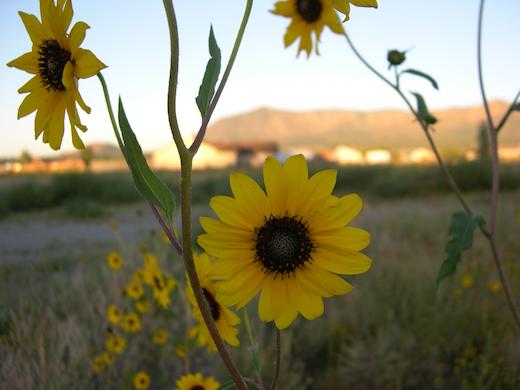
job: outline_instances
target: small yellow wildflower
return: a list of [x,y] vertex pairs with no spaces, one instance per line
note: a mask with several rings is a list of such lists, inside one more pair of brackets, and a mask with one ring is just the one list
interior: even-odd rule
[[175,289],[177,285],[177,281],[172,277],[168,277],[166,281],[166,288],[170,290],[174,290]]
[[144,290],[142,284],[137,280],[133,279],[127,286],[125,289],[126,296],[127,295],[133,299],[138,299],[144,294]]
[[102,354],[102,356],[104,361],[107,365],[111,365],[114,361],[114,355],[106,351]]
[[133,333],[137,332],[142,329],[141,328],[141,322],[139,316],[135,313],[131,312],[126,314],[122,317],[121,324],[122,327],[125,331]]
[[134,389],[139,390],[146,390],[149,388],[150,384],[150,378],[148,374],[143,371],[140,371],[134,376],[133,381]]
[[126,346],[126,339],[120,336],[115,335],[117,336],[112,336],[107,339],[106,342],[106,346],[107,350],[114,353],[119,354],[123,352]]
[[109,254],[107,258],[107,262],[109,267],[113,270],[115,270],[120,269],[123,265],[123,261],[121,255],[117,252],[114,251]]
[[159,329],[155,331],[153,335],[153,342],[159,345],[164,345],[167,343],[168,339],[168,334],[165,330],[161,329]]
[[210,376],[205,378],[199,373],[194,374],[190,374],[182,376],[176,383],[176,387],[175,390],[191,390],[195,389],[200,390],[216,390],[220,387],[220,383]]
[[186,346],[182,345],[180,345],[175,348],[175,352],[178,358],[183,359],[185,358],[187,354],[187,350]]
[[490,291],[494,293],[498,293],[502,290],[502,286],[500,282],[498,281],[491,281],[488,285],[489,292]]
[[472,276],[470,275],[465,275],[462,280],[462,283],[463,287],[467,289],[472,287],[474,283],[474,280]]
[[463,291],[461,288],[456,288],[453,292],[454,296],[456,297],[460,297],[462,295]]
[[121,318],[121,313],[119,309],[114,305],[112,304],[108,306],[107,313],[107,318],[109,322],[113,324],[117,324],[120,322]]
[[142,314],[146,313],[150,311],[150,306],[148,301],[139,301],[135,303],[135,308],[138,313]]
[[93,371],[97,373],[101,372],[104,368],[104,361],[103,356],[95,356],[92,362],[92,367]]

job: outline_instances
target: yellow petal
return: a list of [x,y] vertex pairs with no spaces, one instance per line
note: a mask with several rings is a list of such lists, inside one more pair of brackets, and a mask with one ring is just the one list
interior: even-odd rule
[[90,50],[82,49],[78,49],[73,57],[76,66],[75,69],[75,75],[80,78],[87,78],[96,75],[101,70],[106,67]]
[[274,15],[275,14],[287,17],[292,17],[295,11],[294,4],[292,1],[279,1],[274,5],[275,9],[271,11]]
[[58,8],[62,11],[61,13],[62,21],[61,21],[64,27],[64,30],[67,31],[69,27],[72,20],[73,14],[72,2],[71,0],[67,0],[64,5],[64,8],[62,4],[58,4]]
[[284,43],[285,47],[287,47],[291,45],[301,34],[303,30],[302,29],[304,21],[299,20],[295,20],[291,22],[291,23],[288,27],[286,32],[284,36]]
[[329,230],[342,227],[352,221],[359,213],[362,207],[362,199],[356,194],[350,194],[344,196],[338,200],[336,204],[325,208],[322,212],[318,212],[311,217],[309,217],[309,223],[312,231],[317,234],[319,232],[323,230]]
[[273,320],[273,316],[271,308],[271,304],[272,286],[273,278],[267,277],[264,282],[261,291],[259,301],[258,309],[259,317],[262,321],[269,322]]
[[371,259],[362,253],[353,250],[343,249],[340,250],[331,248],[318,248],[313,257],[317,265],[329,271],[339,274],[352,275],[364,273],[370,268],[372,263]]
[[220,299],[227,305],[236,305],[237,309],[241,308],[251,301],[258,293],[265,279],[265,275],[262,273],[257,273],[252,276],[247,282],[242,285],[241,289],[237,290],[232,294],[227,295],[221,294]]
[[266,218],[271,214],[269,202],[265,193],[254,180],[247,176],[239,173],[232,173],[230,176],[230,181],[231,189],[236,200],[239,205],[250,216],[252,226],[261,226]]
[[48,142],[52,149],[56,150],[60,149],[63,137],[64,129],[64,118],[67,100],[66,95],[67,94],[61,93],[59,95],[50,120],[48,130]]
[[41,82],[41,79],[39,75],[35,75],[37,76],[32,77],[28,82],[18,89],[19,94],[20,93],[24,93],[31,92],[43,86]]
[[247,230],[226,224],[218,220],[208,217],[200,216],[199,221],[203,229],[208,233],[212,233],[216,232],[236,234],[237,235],[245,238],[253,236],[252,230]]
[[241,271],[247,264],[247,263],[238,259],[228,259],[224,260],[218,259],[212,266],[208,276],[211,279],[227,279],[232,277]]
[[28,14],[19,10],[19,14],[30,37],[33,44],[34,45],[38,46],[45,37],[45,32],[40,22],[35,15]]
[[29,94],[24,99],[19,107],[18,112],[18,119],[26,116],[37,110],[41,106],[44,104],[49,95],[48,91],[44,87],[40,87]]
[[210,201],[210,206],[221,220],[225,223],[233,226],[240,227],[247,230],[252,230],[255,226],[251,222],[249,216],[245,214],[243,210],[235,199],[227,196],[214,196]]
[[313,234],[313,239],[318,243],[317,246],[346,248],[358,251],[367,247],[370,241],[370,234],[361,228],[349,227],[348,226],[332,230],[324,231]]
[[70,50],[74,58],[77,51],[82,43],[84,39],[86,34],[86,30],[90,28],[86,23],[82,22],[77,22],[73,27],[70,32],[69,36],[70,44]]
[[33,52],[28,52],[6,64],[8,65],[6,66],[18,68],[32,74],[37,74],[39,70],[38,65],[38,59],[37,55]]
[[299,310],[304,317],[309,320],[313,320],[322,315],[324,311],[324,306],[322,298],[318,295],[313,293],[307,289],[302,286],[299,279],[295,278],[294,289],[292,298],[297,304]]
[[302,154],[289,157],[283,165],[282,169],[284,189],[287,193],[287,209],[289,216],[294,216],[298,214],[301,202],[308,180],[308,171],[307,164]]
[[349,2],[345,0],[332,0],[332,4],[335,9],[343,14],[348,18],[350,8],[349,6]]
[[35,139],[37,139],[44,130],[44,129],[48,127],[48,124],[51,118],[56,99],[57,99],[56,93],[51,93],[45,103],[41,105],[36,113],[35,118]]
[[250,263],[245,265],[238,276],[230,279],[226,280],[226,282],[221,284],[218,291],[224,295],[232,295],[242,290],[245,286],[256,278],[263,273],[260,267],[257,263]]
[[279,286],[274,290],[278,292],[279,296],[272,296],[271,302],[275,305],[278,305],[278,309],[274,318],[275,323],[278,329],[285,329],[294,321],[297,316],[298,312],[295,302],[290,300],[289,291],[289,285],[294,282],[290,279],[283,279],[279,277],[274,280]]
[[271,205],[271,209],[274,215],[279,217],[285,215],[286,211],[286,195],[283,191],[281,183],[282,183],[281,165],[279,163],[274,157],[268,157],[264,163],[263,170],[263,177],[267,195]]
[[371,7],[376,8],[378,7],[377,0],[349,0],[349,2],[356,6],[363,7]]
[[312,214],[317,208],[323,208],[325,202],[332,192],[336,182],[337,171],[334,169],[327,169],[314,174],[307,182],[302,201],[302,204],[298,212],[300,216],[306,216]]

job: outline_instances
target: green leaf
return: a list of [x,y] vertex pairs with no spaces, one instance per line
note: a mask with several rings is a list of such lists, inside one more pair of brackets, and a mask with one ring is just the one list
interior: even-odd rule
[[434,88],[438,90],[439,89],[438,84],[431,76],[423,72],[413,69],[406,69],[401,72],[401,74],[406,73],[407,73],[424,78],[428,80],[432,85]]
[[482,226],[485,222],[484,218],[479,215],[471,215],[460,211],[453,214],[449,230],[450,239],[445,246],[446,259],[445,259],[440,268],[437,277],[437,288],[444,279],[456,273],[457,267],[461,260],[463,252],[471,248],[473,244],[473,240],[474,232],[477,227]]
[[167,186],[149,167],[136,137],[128,121],[120,97],[119,102],[119,108],[118,117],[123,139],[126,157],[130,169],[137,189],[142,196],[149,202],[163,210],[167,218],[168,223],[171,227],[175,205],[175,198],[172,192]]
[[202,83],[199,88],[199,93],[196,99],[195,99],[202,118],[205,116],[215,92],[215,86],[219,75],[221,64],[221,53],[214,36],[212,27],[210,27],[209,42],[210,59],[208,61]]
[[516,103],[512,106],[512,111],[520,111],[520,102],[518,102]]
[[437,120],[438,119],[429,112],[424,99],[421,94],[414,92],[410,92],[416,97],[417,103],[417,108],[419,117],[428,125],[436,124]]

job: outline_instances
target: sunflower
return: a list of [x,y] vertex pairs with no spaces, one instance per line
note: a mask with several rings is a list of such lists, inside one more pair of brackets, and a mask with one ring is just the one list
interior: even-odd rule
[[220,383],[210,376],[205,378],[199,373],[194,374],[188,374],[183,376],[177,380],[175,390],[191,390],[195,389],[200,390],[216,390],[220,387]]
[[331,195],[336,179],[336,170],[330,169],[319,172],[308,178],[307,163],[301,154],[289,158],[283,166],[273,157],[267,158],[262,169],[266,192],[253,180],[246,175],[235,173],[230,176],[231,189],[235,197],[219,196],[211,198],[210,205],[219,219],[201,217],[200,222],[206,233],[198,236],[198,242],[208,254],[217,258],[209,275],[210,279],[221,280],[219,291],[225,304],[242,307],[250,301],[260,292],[259,315],[263,321],[274,321],[279,330],[288,327],[300,312],[308,320],[322,316],[324,309],[322,298],[348,293],[353,287],[337,274],[359,274],[367,271],[371,265],[371,260],[359,251],[369,244],[369,233],[361,229],[344,226],[354,219],[361,210],[362,204],[360,197],[352,194],[338,198]]
[[168,334],[165,330],[161,329],[159,329],[155,331],[153,335],[152,340],[155,344],[161,345],[165,345],[167,343],[168,339]]
[[107,263],[110,269],[115,270],[120,269],[123,265],[123,261],[121,255],[117,252],[113,251],[115,252],[108,253],[110,254],[107,257]]
[[139,299],[144,293],[144,289],[140,281],[136,279],[132,279],[126,287],[124,291],[124,293],[133,299]]
[[369,7],[376,8],[378,7],[377,0],[332,0],[332,6],[339,12],[345,15],[344,22],[349,20],[350,4],[360,7]]
[[142,314],[146,313],[150,311],[150,305],[148,301],[144,300],[143,301],[139,301],[135,303],[135,308],[138,313]]
[[77,128],[84,132],[88,129],[81,123],[78,113],[76,103],[86,112],[90,114],[90,109],[83,100],[78,89],[78,78],[88,78],[97,74],[100,70],[106,67],[91,51],[80,48],[89,27],[85,22],[76,22],[68,33],[73,14],[72,4],[70,0],[59,0],[56,5],[53,0],[40,0],[41,23],[36,16],[19,11],[19,14],[32,41],[32,50],[6,64],[35,75],[17,91],[21,93],[29,93],[20,105],[18,112],[18,118],[22,118],[36,111],[35,122],[35,139],[43,133],[43,142],[49,144],[54,151],[60,149],[64,131],[64,118],[66,110],[71,127],[73,145],[80,150],[85,146],[78,135]]
[[[229,309],[222,303],[218,292],[214,283],[208,278],[208,274],[212,266],[209,257],[204,253],[198,256],[194,253],[194,260],[197,272],[203,293],[210,310],[213,319],[222,338],[229,344],[233,346],[239,346],[239,341],[237,338],[238,331],[235,326],[241,322],[238,316]],[[186,294],[193,308],[193,315],[199,324],[191,329],[190,336],[193,338],[197,338],[197,342],[200,347],[206,345],[212,350],[216,351],[216,347],[207,327],[204,322],[202,315],[196,301],[191,285],[188,280],[186,290]]]
[[107,350],[114,353],[119,354],[123,352],[126,346],[126,342],[125,338],[115,335],[117,336],[112,336],[107,339],[106,342],[106,346]]
[[106,351],[102,353],[103,361],[108,365],[109,365],[113,364],[114,360],[114,355]]
[[94,372],[99,373],[103,370],[105,366],[105,362],[103,356],[99,355],[101,356],[96,356],[92,361],[91,365]]
[[120,322],[121,318],[121,313],[119,309],[115,305],[111,304],[107,309],[107,318],[109,322],[113,324],[117,324]]
[[301,51],[305,51],[309,57],[313,44],[312,34],[314,33],[316,38],[314,43],[316,52],[318,55],[318,44],[322,31],[326,25],[334,32],[338,34],[344,34],[344,30],[332,5],[331,0],[286,0],[275,3],[275,9],[271,11],[272,13],[291,18],[291,23],[288,27],[284,37],[284,43],[286,48],[300,38],[300,42],[298,50],[298,56]]
[[127,332],[135,333],[141,330],[141,321],[139,317],[136,313],[132,312],[129,312],[122,317],[121,322],[121,327]]
[[141,371],[134,375],[133,380],[134,389],[139,390],[145,390],[149,388],[151,380],[150,379],[149,375],[145,372]]

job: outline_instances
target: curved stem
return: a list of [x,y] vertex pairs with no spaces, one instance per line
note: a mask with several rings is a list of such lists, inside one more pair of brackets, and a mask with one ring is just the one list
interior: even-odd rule
[[242,390],[247,390],[247,387],[231,356],[227,350],[216,326],[203,293],[196,270],[193,258],[192,240],[191,233],[191,184],[192,162],[193,157],[191,155],[181,159],[181,203],[183,243],[184,249],[183,258],[185,265],[187,274],[199,308],[205,323],[220,355],[238,388]]
[[275,370],[270,390],[275,390],[279,376],[280,368],[280,363],[281,357],[280,359],[281,351],[281,334],[280,330],[276,327],[275,328],[276,335],[275,338]]
[[217,104],[228,79],[242,41],[246,26],[248,22],[253,2],[253,0],[247,0],[246,6],[240,27],[236,37],[234,45],[226,68],[216,92],[202,121],[201,126],[192,145],[189,148],[192,153],[196,153],[200,146],[203,140],[212,114]]
[[182,247],[177,241],[174,234],[166,224],[164,220],[157,209],[153,204],[149,203],[150,206],[155,216],[162,228],[164,232],[171,244],[175,249],[179,255],[183,255],[183,249]]
[[171,54],[170,63],[170,71],[168,93],[168,115],[171,131],[178,150],[180,155],[186,155],[188,151],[182,137],[178,124],[176,112],[176,99],[177,85],[179,66],[179,45],[177,25],[173,4],[171,0],[163,0],[170,33],[170,50]]
[[500,182],[500,168],[498,152],[497,137],[497,132],[495,128],[486,96],[485,89],[483,82],[481,53],[482,39],[483,10],[485,0],[481,0],[479,10],[477,45],[477,60],[479,85],[487,120],[487,131],[491,152],[492,180],[490,214],[489,230],[491,235],[493,235],[496,228],[496,219],[498,206],[498,202]]
[[511,311],[512,312],[517,325],[520,329],[520,313],[512,290],[510,281],[507,273],[504,268],[504,262],[502,257],[499,251],[495,241],[495,237],[492,236],[488,238],[489,240],[495,262],[507,301]]
[[398,93],[410,110],[420,125],[428,141],[440,167],[454,192],[462,206],[468,214],[473,214],[472,210],[465,200],[456,182],[444,163],[433,139],[429,131],[428,126],[421,118],[408,99],[402,92],[398,86],[394,84],[373,67],[370,63],[367,62],[354,45],[348,34],[345,33],[346,40],[351,49],[359,60],[374,74]]

